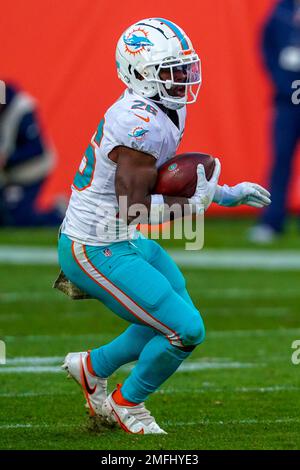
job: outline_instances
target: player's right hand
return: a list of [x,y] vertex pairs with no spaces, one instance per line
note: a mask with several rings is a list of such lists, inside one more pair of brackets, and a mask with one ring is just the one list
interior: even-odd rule
[[206,178],[204,166],[200,163],[197,167],[197,180],[196,189],[194,194],[192,198],[190,198],[190,203],[200,206],[204,207],[204,210],[207,210],[213,200],[216,191],[221,170],[221,164],[219,159],[215,159],[215,167],[212,175],[209,181]]

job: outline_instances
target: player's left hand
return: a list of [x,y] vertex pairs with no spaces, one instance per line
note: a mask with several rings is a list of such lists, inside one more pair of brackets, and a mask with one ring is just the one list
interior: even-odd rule
[[207,180],[204,167],[202,164],[198,164],[197,169],[197,180],[196,189],[193,197],[189,199],[190,204],[191,204],[195,207],[204,207],[205,210],[207,210],[213,200],[214,195],[216,191],[221,170],[221,164],[219,159],[215,159],[215,167],[212,175],[210,179],[211,180]]
[[214,202],[215,202],[222,206],[231,207],[242,205],[245,205],[257,208],[262,208],[267,206],[271,204],[271,195],[266,189],[259,185],[254,183],[248,182],[244,182],[232,187],[226,185],[222,186],[218,186],[214,198]]

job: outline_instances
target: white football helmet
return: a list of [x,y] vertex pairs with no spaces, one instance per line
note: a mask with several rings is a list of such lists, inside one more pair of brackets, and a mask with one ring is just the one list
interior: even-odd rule
[[151,99],[155,102],[159,102],[169,109],[177,109],[196,101],[201,84],[201,62],[194,50],[191,41],[183,30],[169,20],[158,18],[151,18],[137,22],[126,30],[119,39],[116,51],[116,59],[118,75],[125,85],[141,96]]

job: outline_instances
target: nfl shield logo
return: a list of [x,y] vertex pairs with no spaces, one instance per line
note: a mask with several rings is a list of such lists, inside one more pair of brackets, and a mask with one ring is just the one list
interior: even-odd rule
[[108,248],[104,250],[103,251],[104,256],[109,257],[113,254],[112,253],[110,249]]

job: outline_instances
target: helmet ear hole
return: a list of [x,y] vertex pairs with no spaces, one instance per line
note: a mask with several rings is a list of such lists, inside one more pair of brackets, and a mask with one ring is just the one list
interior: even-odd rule
[[144,77],[138,72],[134,69],[134,74],[136,78],[137,79],[141,81],[142,80],[144,80]]

